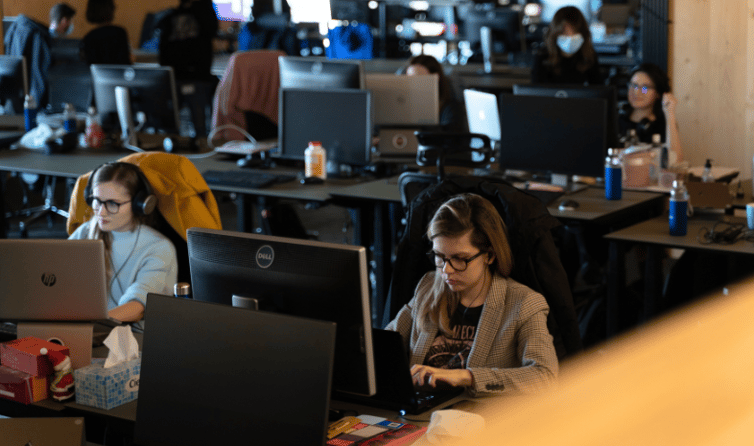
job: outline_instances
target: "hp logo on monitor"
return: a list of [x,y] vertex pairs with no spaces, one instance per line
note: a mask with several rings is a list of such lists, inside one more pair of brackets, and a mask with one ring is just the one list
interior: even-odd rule
[[274,252],[273,248],[269,245],[264,245],[257,250],[256,257],[256,262],[259,267],[265,269],[272,265],[274,258]]
[[55,274],[51,273],[43,273],[41,277],[42,284],[48,287],[52,287],[56,282],[56,278]]

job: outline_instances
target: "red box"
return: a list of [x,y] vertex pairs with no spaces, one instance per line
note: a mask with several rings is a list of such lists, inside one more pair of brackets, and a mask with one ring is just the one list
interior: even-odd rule
[[40,401],[48,398],[49,394],[48,387],[48,376],[38,377],[0,365],[0,397],[25,404]]
[[41,348],[45,348],[49,351],[59,351],[68,356],[70,356],[69,348],[34,337],[26,337],[0,344],[0,364],[5,367],[24,372],[37,377],[46,377],[54,372],[53,367],[48,357],[40,352]]

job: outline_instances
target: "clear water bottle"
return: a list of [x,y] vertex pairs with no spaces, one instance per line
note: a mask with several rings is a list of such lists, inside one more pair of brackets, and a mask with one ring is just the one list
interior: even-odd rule
[[87,113],[85,137],[86,146],[90,148],[101,148],[104,144],[104,132],[101,126],[99,115],[95,107],[94,106],[90,106]]
[[305,161],[305,177],[317,177],[323,179],[327,179],[326,162],[326,154],[325,150],[322,146],[321,142],[317,141],[311,141],[304,153]]
[[27,94],[25,97],[24,107],[25,129],[27,132],[31,130],[37,126],[37,121],[36,119],[38,108],[36,101],[33,95]]
[[684,184],[683,180],[675,180],[670,194],[669,211],[669,227],[670,235],[679,236],[685,236],[687,231],[689,196],[688,192]]
[[604,179],[605,183],[605,198],[608,200],[620,200],[622,196],[622,167],[619,150],[614,148],[610,148],[606,159]]
[[667,169],[669,165],[669,157],[668,148],[661,143],[661,134],[653,134],[652,139],[652,146],[659,154],[660,160],[659,164],[661,169]]
[[64,108],[63,119],[63,125],[64,129],[68,132],[76,132],[76,114],[74,106],[70,103],[66,103]]
[[178,298],[191,298],[190,284],[185,282],[179,282],[174,285],[174,296]]
[[714,177],[712,173],[712,170],[711,159],[707,159],[703,170],[702,177],[702,182],[714,182]]

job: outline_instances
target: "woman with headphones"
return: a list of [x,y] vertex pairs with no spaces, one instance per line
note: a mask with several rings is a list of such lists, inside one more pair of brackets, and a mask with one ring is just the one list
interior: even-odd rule
[[670,85],[668,75],[658,66],[651,63],[643,63],[632,70],[628,88],[628,103],[623,105],[619,111],[619,135],[626,135],[630,129],[635,129],[640,142],[651,143],[653,134],[661,134],[661,140],[667,144],[671,164],[683,160],[679,132],[675,114],[677,102],[675,97],[670,91]]
[[142,171],[135,164],[116,162],[102,165],[92,173],[85,189],[85,199],[94,211],[94,216],[75,230],[68,239],[103,239],[105,244],[107,275],[109,316],[120,321],[136,323],[135,328],[142,329],[147,293],[172,294],[172,289],[177,279],[177,258],[175,248],[169,239],[149,225],[157,204],[157,198]]

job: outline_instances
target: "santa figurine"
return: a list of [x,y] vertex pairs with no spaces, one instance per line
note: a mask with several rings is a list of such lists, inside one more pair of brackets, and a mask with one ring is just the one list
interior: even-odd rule
[[70,357],[59,351],[48,351],[45,347],[40,350],[40,354],[47,355],[54,369],[54,375],[51,379],[50,386],[51,395],[57,401],[65,401],[71,398],[74,394],[74,380]]

